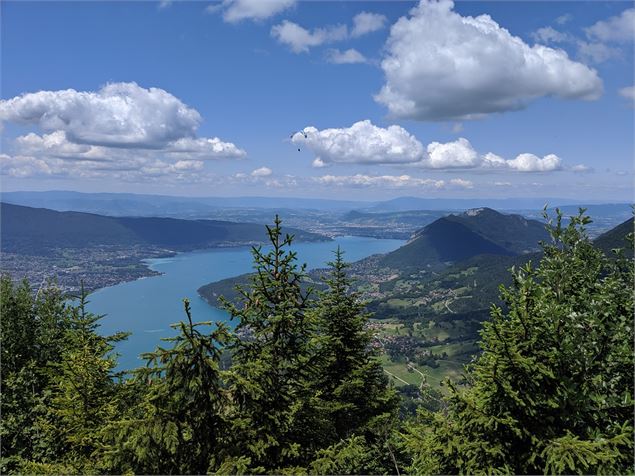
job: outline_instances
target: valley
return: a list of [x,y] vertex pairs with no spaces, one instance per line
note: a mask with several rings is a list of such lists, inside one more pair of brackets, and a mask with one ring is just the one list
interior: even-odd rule
[[[537,212],[515,213],[480,207],[464,210],[401,210],[402,202],[367,205],[361,210],[346,208],[360,203],[316,202],[307,203],[315,209],[280,209],[287,231],[295,235],[301,261],[307,259],[311,267],[302,286],[323,289],[324,266],[337,245],[344,246],[355,293],[359,294],[372,316],[369,326],[375,332],[374,346],[379,350],[385,371],[396,386],[407,392],[410,385],[426,385],[443,392],[442,382],[447,376],[460,382],[462,369],[478,351],[479,332],[493,302],[499,304],[499,286],[511,284],[510,267],[540,261],[540,241],[550,241],[542,219],[533,219]],[[179,319],[179,298],[199,294],[195,309],[199,316],[225,319],[225,313],[217,309],[220,295],[236,301],[235,284],[248,285],[250,262],[249,246],[265,242],[265,224],[276,211],[257,207],[249,200],[213,212],[190,201],[178,202],[167,199],[166,214],[186,214],[187,219],[165,216],[131,217],[114,214],[102,215],[85,211],[61,211],[2,203],[2,272],[17,280],[26,277],[38,287],[54,278],[64,293],[76,293],[81,282],[87,290],[101,290],[93,295],[95,312],[108,314],[114,324],[125,329],[133,295],[140,301],[139,315],[161,296],[171,299],[154,310],[154,325],[133,326],[136,336],[127,344],[133,363],[142,348],[165,334],[154,329],[169,329],[169,323]],[[592,237],[615,228],[595,241],[606,251],[624,244],[623,237],[632,227],[629,205],[590,205],[600,217],[588,227]],[[119,203],[113,210],[147,212],[151,202],[133,196],[123,200],[68,202],[52,199],[53,205],[101,212],[108,204]],[[190,263],[165,281],[127,282],[160,276],[170,268],[160,263],[177,258],[176,263]],[[212,250],[235,249],[240,259],[223,264],[221,274],[212,271],[221,255]],[[312,243],[323,243],[318,254],[308,251]],[[197,269],[193,263],[202,259],[209,268]]]
[[[539,243],[551,241],[543,223],[516,215],[502,214],[486,207],[443,217],[417,231],[405,245],[384,255],[376,255],[351,263],[348,271],[353,283],[353,289],[365,301],[372,316],[369,326],[376,333],[375,346],[380,352],[384,368],[396,386],[405,390],[408,385],[428,385],[443,392],[442,382],[447,376],[460,384],[463,366],[470,362],[479,349],[477,343],[483,321],[489,318],[491,304],[501,305],[498,287],[511,285],[510,268],[521,266],[528,262],[538,263],[541,258]],[[235,290],[236,284],[249,287],[249,275],[242,275],[202,286],[198,292],[211,306],[216,306],[221,295],[235,302],[239,297]],[[633,219],[631,218],[595,239],[595,244],[609,256],[613,247],[629,247],[624,236],[633,230]],[[307,276],[305,286],[323,289],[324,269],[313,269]]]
[[[218,220],[188,220],[159,217],[114,217],[74,211],[60,212],[44,208],[35,208],[5,203],[0,203],[0,215],[2,262],[0,266],[0,272],[7,274],[15,280],[26,278],[33,283],[40,283],[53,278],[65,293],[76,293],[82,282],[87,290],[94,290],[123,282],[157,275],[144,261],[148,259],[173,256],[178,252],[202,249],[249,246],[265,242],[266,232],[262,225]],[[289,228],[289,232],[294,233],[301,242],[330,241],[330,237],[297,229]]]

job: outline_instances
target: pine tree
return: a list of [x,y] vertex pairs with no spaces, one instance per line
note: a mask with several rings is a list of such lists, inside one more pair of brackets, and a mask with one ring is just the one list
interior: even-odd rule
[[171,325],[179,334],[162,340],[172,344],[169,348],[158,347],[154,352],[143,354],[143,358],[147,360],[147,366],[136,371],[135,379],[127,384],[129,396],[136,392],[136,404],[130,406],[124,418],[111,425],[107,430],[111,437],[110,447],[106,452],[106,457],[112,469],[119,472],[130,471],[145,474],[205,474],[216,469],[225,452],[224,446],[228,430],[227,419],[229,399],[223,381],[224,372],[221,367],[221,355],[229,337],[228,328],[222,323],[217,323],[215,329],[208,333],[201,330],[210,326],[210,322],[193,323],[189,301],[185,298],[184,305],[187,321]]
[[[57,460],[73,472],[80,473],[100,471],[93,454],[100,446],[99,432],[109,420],[113,418],[114,402],[117,397],[118,386],[114,379],[117,362],[114,345],[127,338],[128,333],[120,332],[110,336],[103,336],[98,332],[99,322],[104,316],[87,312],[88,296],[82,285],[77,305],[70,306],[68,325],[64,337],[64,347],[58,361],[51,361],[49,371],[52,375],[51,397],[48,415],[41,419],[41,425],[47,435],[49,448],[56,448]],[[33,471],[38,471],[37,465],[24,468]]]
[[239,289],[241,301],[238,305],[225,301],[224,307],[238,323],[235,330],[239,337],[230,345],[233,365],[230,377],[230,389],[235,405],[232,433],[235,437],[235,455],[248,459],[252,473],[293,465],[302,459],[300,444],[294,441],[293,432],[297,415],[308,397],[306,384],[313,372],[313,352],[311,344],[315,326],[308,311],[310,290],[304,291],[301,284],[305,276],[305,265],[298,267],[296,253],[287,249],[292,245],[293,235],[282,235],[280,218],[276,216],[273,227],[266,227],[271,246],[269,252],[258,246],[252,249],[255,272],[252,276],[249,289]]
[[322,337],[320,371],[316,381],[317,387],[330,408],[330,417],[334,432],[333,436],[334,442],[371,430],[373,424],[383,426],[394,417],[398,401],[395,391],[389,386],[376,352],[372,347],[373,333],[366,327],[370,316],[365,311],[365,306],[357,293],[351,292],[351,282],[347,275],[348,266],[343,259],[343,253],[338,246],[334,261],[329,263],[331,274],[324,280],[328,290],[320,294],[316,310],[320,333]]
[[563,228],[561,214],[550,228],[554,243],[544,246],[544,256],[537,269],[529,265],[513,271],[513,286],[501,289],[505,308],[492,306],[491,318],[482,331],[482,354],[468,372],[469,387],[464,389],[453,388],[446,412],[422,413],[419,424],[412,426],[404,439],[414,458],[411,470],[418,473],[460,473],[573,474],[624,474],[633,472],[633,287],[634,263],[620,256],[607,257],[590,243],[583,228],[590,220],[582,212]]
[[58,473],[75,473],[96,470],[91,457],[99,445],[98,434],[108,417],[111,400],[116,391],[111,372],[116,364],[112,352],[114,343],[124,338],[125,334],[103,337],[97,333],[99,316],[86,312],[87,296],[82,290],[78,305],[68,305],[58,288],[52,284],[44,285],[35,293],[26,281],[16,289],[7,278],[3,278],[1,299],[3,318],[2,335],[2,471]]
[[351,281],[347,275],[348,264],[343,261],[343,252],[338,248],[335,253],[335,260],[329,263],[330,269],[325,279],[326,290],[320,293],[312,312],[315,316],[317,327],[314,343],[318,365],[310,383],[311,399],[307,400],[303,412],[302,427],[298,429],[297,438],[305,449],[313,454],[312,460],[307,469],[312,473],[327,474],[334,472],[340,474],[372,474],[395,471],[395,465],[391,432],[395,422],[398,399],[396,392],[390,387],[376,353],[372,346],[373,334],[367,326],[369,316],[358,294],[351,291]]
[[36,293],[26,280],[16,287],[7,276],[0,277],[0,300],[2,319],[0,330],[1,368],[2,390],[0,394],[0,440],[1,444],[0,472],[4,473],[17,470],[27,461],[38,461],[55,456],[46,443],[45,435],[40,423],[50,404],[50,389],[56,377],[49,372],[50,362],[59,361],[64,345],[64,336],[68,323],[68,314],[60,290],[51,283],[43,285]]

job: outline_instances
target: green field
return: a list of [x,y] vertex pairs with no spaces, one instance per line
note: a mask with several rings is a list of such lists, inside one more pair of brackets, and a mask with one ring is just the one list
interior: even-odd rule
[[408,371],[407,366],[405,362],[392,362],[386,354],[381,356],[382,367],[387,371],[390,381],[397,387],[405,386],[404,380],[407,384],[411,384],[419,386],[422,382],[422,378],[420,374],[414,371]]
[[[444,394],[447,390],[447,386],[441,384],[447,377],[456,382],[460,380],[463,373],[463,363],[444,360],[439,362],[439,367],[433,369],[426,366],[416,368],[426,376],[426,382],[434,389],[441,390]],[[392,362],[387,355],[382,355],[381,360],[383,368],[386,370],[390,381],[397,387],[401,387],[408,384],[419,386],[422,382],[422,376],[416,371],[409,371],[405,362]]]
[[447,377],[454,381],[459,381],[463,373],[464,364],[452,361],[440,360],[439,362],[439,367],[433,369],[426,366],[419,369],[426,375],[428,384],[433,388],[439,389],[443,392],[448,388],[440,385]]
[[434,354],[441,354],[445,352],[447,355],[449,360],[455,360],[454,357],[460,357],[464,360],[468,359],[472,355],[478,352],[478,345],[472,342],[457,342],[459,343],[441,344],[427,348]]

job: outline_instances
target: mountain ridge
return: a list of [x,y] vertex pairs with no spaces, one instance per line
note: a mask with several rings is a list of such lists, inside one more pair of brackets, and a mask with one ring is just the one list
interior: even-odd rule
[[[187,220],[172,218],[150,217],[113,217],[91,213],[68,211],[63,212],[42,208],[27,207],[0,202],[0,220],[2,232],[2,251],[37,254],[47,253],[52,248],[82,248],[98,246],[123,246],[146,245],[167,248],[174,251],[184,251],[236,244],[249,244],[266,241],[266,232],[263,225],[251,223],[242,223],[214,220]],[[298,240],[313,241],[329,239],[321,235],[289,228],[290,233],[296,234]]]
[[[434,211],[447,210],[462,210],[478,207],[489,207],[501,210],[542,209],[546,202],[554,206],[571,206],[576,204],[575,200],[554,197],[526,198],[439,198],[401,197],[383,200],[347,200],[292,197],[215,197],[211,196],[195,197],[149,194],[61,191],[16,191],[0,193],[0,201],[24,206],[43,207],[60,211],[79,211],[121,216],[137,216],[148,215],[165,216],[166,209],[173,213],[208,213],[214,209],[223,208],[269,208],[280,209],[285,208],[339,211],[350,210],[361,210],[365,212],[378,212],[428,210]],[[606,200],[597,203],[607,204]]]
[[486,207],[476,208],[460,214],[452,214],[438,219],[414,233],[406,245],[384,256],[379,265],[405,269],[433,267],[439,267],[448,262],[458,262],[482,254],[509,256],[517,255],[537,249],[540,241],[548,238],[548,234],[543,224],[533,220],[529,220],[519,215],[504,214]]

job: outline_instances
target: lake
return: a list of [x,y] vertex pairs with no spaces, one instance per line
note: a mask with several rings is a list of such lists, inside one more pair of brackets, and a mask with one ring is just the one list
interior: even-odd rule
[[[183,309],[183,298],[190,298],[193,321],[229,321],[225,311],[211,306],[197,294],[197,289],[204,284],[243,274],[252,271],[252,257],[249,247],[211,249],[184,253],[168,258],[146,260],[149,267],[164,274],[117,285],[99,290],[90,295],[88,309],[92,312],[106,315],[101,321],[101,334],[110,334],[120,330],[133,333],[128,340],[117,345],[120,369],[132,369],[144,364],[138,354],[153,350],[163,337],[168,337],[173,334],[170,324],[186,319]],[[298,263],[307,263],[309,269],[323,267],[333,259],[333,252],[338,245],[345,251],[344,259],[351,262],[374,254],[390,252],[405,243],[400,240],[388,240],[359,237],[338,237],[334,241],[313,243],[294,243],[293,248],[298,254]]]

